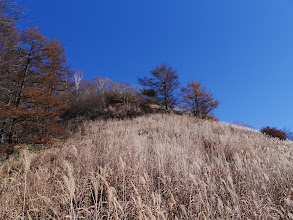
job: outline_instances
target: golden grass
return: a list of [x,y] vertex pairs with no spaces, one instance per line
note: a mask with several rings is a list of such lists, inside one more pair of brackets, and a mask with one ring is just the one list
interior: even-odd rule
[[188,116],[166,115],[150,115],[131,120],[103,122],[91,122],[84,125],[85,135],[77,135],[66,142],[62,148],[54,148],[35,154],[24,152],[18,161],[12,160],[0,165],[0,219],[167,219],[293,219],[293,142],[283,141],[266,137],[259,132],[251,129],[222,123],[200,120]]

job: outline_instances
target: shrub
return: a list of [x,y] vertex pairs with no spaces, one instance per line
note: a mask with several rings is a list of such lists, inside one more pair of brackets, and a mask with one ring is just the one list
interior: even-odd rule
[[270,128],[272,127],[267,126],[267,127],[261,129],[261,131],[262,133],[270,136],[273,137],[277,138],[281,140],[286,140],[287,138],[286,134],[285,132],[274,127]]
[[285,128],[282,130],[285,132],[287,139],[293,141],[293,131],[289,130],[291,129]]

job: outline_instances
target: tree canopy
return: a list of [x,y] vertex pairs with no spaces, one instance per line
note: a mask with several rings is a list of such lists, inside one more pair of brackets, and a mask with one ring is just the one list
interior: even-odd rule
[[184,109],[191,113],[195,116],[201,118],[214,118],[213,114],[213,110],[219,106],[219,101],[215,100],[212,96],[211,92],[208,92],[205,87],[202,87],[200,82],[197,82],[193,81],[188,83],[187,82],[187,86],[181,88],[182,96],[184,107]]
[[70,73],[69,68],[66,64],[67,61],[62,44],[56,39],[50,40],[43,36],[38,28],[29,28],[22,32],[15,31],[6,33],[12,37],[8,44],[2,41],[3,45],[0,57],[1,61],[0,66],[0,134],[1,142],[10,143],[20,142],[25,143],[44,143],[49,142],[52,137],[62,137],[65,133],[57,123],[58,117],[65,110],[66,104],[63,99],[64,92],[68,87],[67,79]]
[[144,86],[151,88],[149,89],[144,89],[144,93],[151,94],[152,96],[156,96],[156,97],[160,104],[165,107],[166,112],[169,108],[173,108],[177,104],[178,100],[175,93],[176,89],[179,88],[179,84],[180,84],[178,79],[179,77],[175,70],[172,67],[165,64],[161,64],[161,65],[156,67],[152,70],[150,72],[152,77],[148,77],[144,76],[142,78],[138,78],[139,83]]

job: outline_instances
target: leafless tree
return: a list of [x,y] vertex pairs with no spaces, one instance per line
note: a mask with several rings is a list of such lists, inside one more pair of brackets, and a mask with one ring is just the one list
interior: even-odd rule
[[83,74],[85,73],[79,70],[74,70],[73,73],[73,77],[76,91],[77,90],[79,90],[80,84],[81,83],[83,79],[85,74]]

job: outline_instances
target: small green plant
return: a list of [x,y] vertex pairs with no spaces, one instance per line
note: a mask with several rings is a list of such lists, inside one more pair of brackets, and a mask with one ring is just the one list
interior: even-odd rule
[[277,138],[281,140],[286,140],[287,138],[286,134],[285,132],[274,127],[270,128],[272,127],[267,126],[267,127],[261,129],[261,131],[262,133],[270,136],[273,137]]

